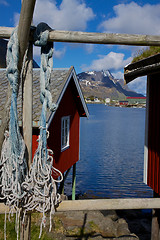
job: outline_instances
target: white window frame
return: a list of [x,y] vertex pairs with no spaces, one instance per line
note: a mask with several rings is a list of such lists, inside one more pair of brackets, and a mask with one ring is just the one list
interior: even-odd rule
[[61,118],[61,151],[63,151],[68,148],[69,148],[69,144],[70,130],[70,116],[65,116]]

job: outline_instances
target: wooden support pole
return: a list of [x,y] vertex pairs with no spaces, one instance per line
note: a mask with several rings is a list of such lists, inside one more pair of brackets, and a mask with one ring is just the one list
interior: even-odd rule
[[[80,43],[103,44],[110,44],[123,45],[144,46],[160,46],[160,36],[156,35],[149,35],[129,34],[109,33],[102,33],[88,32],[72,31],[68,31],[54,30],[50,32],[49,37],[49,41],[60,42]],[[11,28],[4,27],[0,27],[0,38],[9,38],[11,32]],[[30,36],[31,41],[32,40],[32,36]]]
[[[23,130],[24,140],[27,148],[28,156],[28,167],[30,166],[32,158],[32,78],[33,56],[32,45],[31,43],[29,47],[29,42],[30,28],[33,16],[34,9],[36,0],[23,0],[21,10],[18,28],[19,53],[19,61],[18,68],[20,73],[21,71],[22,65],[25,52],[28,46],[29,48],[28,53],[27,60],[25,63],[24,88],[23,117]],[[25,223],[23,226],[21,223],[21,227],[20,238],[22,240],[30,240],[31,238],[31,214],[27,214],[26,216]]]
[[[33,47],[32,43],[29,43],[29,45],[27,57],[25,62],[24,69],[22,76],[23,102],[23,135],[27,150],[26,154],[27,156],[27,161],[29,170],[32,162],[32,89],[33,69]],[[30,240],[31,222],[31,213],[27,213],[26,215],[25,224],[21,226],[21,233],[20,238],[26,240]],[[23,217],[23,212],[22,214],[22,219]]]
[[64,194],[64,184],[67,177],[71,169],[70,167],[66,172],[67,173],[63,174],[63,180],[60,184],[59,190],[60,194]]
[[21,70],[23,59],[24,55],[28,45],[30,32],[30,28],[33,16],[34,9],[36,0],[23,0],[22,3],[21,11],[20,16],[18,28],[18,32],[19,48],[19,66],[19,70]]
[[73,173],[72,178],[72,200],[75,200],[76,190],[76,162],[73,166],[73,171],[72,175]]
[[160,214],[160,210],[158,209],[153,209],[152,212],[152,220],[151,235],[151,240],[159,240],[159,233],[160,235],[159,228],[159,224]]
[[[18,31],[18,37],[20,48],[20,54],[18,67],[20,73],[21,71],[22,65],[22,61],[29,41],[30,27],[33,15],[34,8],[36,0],[24,0],[22,4],[22,6],[20,16]],[[11,92],[9,86],[3,112],[3,116],[5,116],[2,120],[0,128],[0,150],[1,152],[2,145],[4,138],[4,133],[8,126],[9,119],[10,103]],[[1,38],[9,38],[14,28],[7,28],[7,31],[5,27],[0,27],[0,28],[2,31],[0,35],[1,35]],[[6,31],[7,32],[7,36],[6,33]]]
[[33,98],[32,94],[33,92],[32,88],[33,76],[33,47],[32,43],[29,43],[28,53],[26,58],[24,70],[22,76],[23,95],[23,134],[25,143],[27,148],[28,154],[28,166],[29,170],[32,162],[32,108],[33,102],[32,98]]
[[[151,240],[159,240],[160,234],[160,209],[153,209],[152,212],[152,221],[151,236]],[[154,193],[154,199],[158,199],[160,200],[159,196],[155,191]]]

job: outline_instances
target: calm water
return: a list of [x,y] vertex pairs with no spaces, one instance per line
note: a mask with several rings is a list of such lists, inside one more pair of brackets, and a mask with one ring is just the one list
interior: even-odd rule
[[[127,108],[122,108],[110,107],[103,105],[90,104],[88,107],[90,115],[88,120],[85,118],[81,119],[80,160],[77,164],[77,174],[76,193],[89,193],[101,197],[109,198],[126,197],[152,197],[152,190],[143,183],[143,166],[144,144],[145,116],[145,109]],[[71,180],[68,180],[66,191],[70,191]]]

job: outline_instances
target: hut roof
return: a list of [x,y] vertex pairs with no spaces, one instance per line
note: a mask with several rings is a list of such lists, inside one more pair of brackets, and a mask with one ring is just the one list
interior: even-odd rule
[[153,56],[152,56],[128,65],[124,68],[124,79],[126,83],[128,83],[138,77],[147,75],[153,73],[159,72],[160,70],[160,54],[158,54]]
[[[68,85],[72,77],[73,77],[74,83],[75,83],[75,87],[80,97],[79,106],[79,112],[80,116],[87,116],[88,118],[88,110],[84,100],[82,92],[75,73],[74,67],[70,67],[72,68],[58,69],[53,69],[52,73],[51,74],[51,81],[50,88],[52,96],[52,101],[58,105],[60,105],[59,104]],[[40,69],[36,68],[38,69],[33,69],[33,111],[32,109],[33,117],[33,126],[38,128],[39,124],[39,123],[42,105],[40,101],[40,80],[39,82],[40,74]],[[6,75],[6,70],[4,69],[0,69],[0,102],[1,100],[0,109],[0,118],[1,120],[2,113],[6,99],[6,94],[8,87],[8,81]],[[17,104],[18,113],[18,117],[21,125],[22,121],[22,89],[20,84],[20,86]],[[48,109],[47,116],[47,121],[49,125],[51,123],[50,122],[53,117],[54,113],[51,113]]]

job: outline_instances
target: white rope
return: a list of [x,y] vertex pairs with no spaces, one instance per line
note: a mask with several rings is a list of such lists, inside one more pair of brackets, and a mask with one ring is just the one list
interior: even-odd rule
[[[9,66],[8,75],[13,93],[11,100],[10,123],[10,131],[5,133],[5,139],[3,143],[0,162],[1,170],[1,182],[0,187],[2,187],[2,199],[6,199],[6,205],[8,205],[10,209],[8,216],[9,221],[14,209],[16,210],[16,219],[15,228],[17,235],[17,240],[19,236],[19,229],[20,213],[23,208],[23,215],[22,224],[25,224],[25,217],[27,212],[35,210],[44,214],[41,221],[39,239],[41,236],[43,227],[45,227],[46,219],[46,213],[50,211],[50,224],[49,231],[51,231],[52,225],[51,217],[55,212],[55,207],[60,201],[60,195],[57,193],[56,182],[60,182],[64,179],[62,173],[57,169],[53,167],[53,152],[51,149],[47,149],[47,139],[49,136],[46,126],[46,112],[48,107],[54,112],[56,108],[56,105],[52,103],[52,98],[49,89],[52,64],[53,44],[49,43],[46,46],[49,32],[47,29],[47,25],[41,24],[44,31],[42,34],[40,32],[40,40],[35,42],[42,46],[41,51],[41,93],[40,97],[42,104],[41,122],[40,133],[38,141],[38,147],[35,153],[29,173],[27,170],[27,166],[25,156],[25,145],[19,130],[18,122],[17,105],[18,88],[19,88],[17,79],[18,75],[17,65],[18,63],[18,46],[17,35],[13,34],[15,41],[11,42],[12,38],[11,36],[8,46],[12,48],[9,52],[12,61],[9,60]],[[5,215],[4,236],[6,239],[6,217]],[[60,180],[52,178],[55,172],[60,178]],[[16,52],[12,50],[16,48]],[[16,58],[14,61],[14,55]]]

